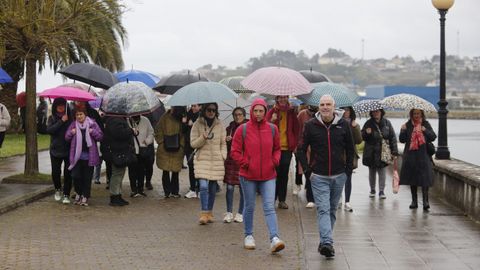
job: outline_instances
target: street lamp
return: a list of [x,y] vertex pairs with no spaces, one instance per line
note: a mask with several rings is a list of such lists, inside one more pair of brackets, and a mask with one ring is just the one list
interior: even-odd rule
[[446,100],[446,79],[445,56],[445,17],[448,11],[448,9],[452,7],[454,0],[432,0],[432,4],[438,11],[440,15],[440,29],[441,27],[440,36],[440,99],[438,102],[439,107],[438,114],[439,123],[438,136],[438,145],[436,153],[436,159],[450,159],[450,153],[448,148],[447,137],[447,117],[448,111],[446,107],[448,103]]

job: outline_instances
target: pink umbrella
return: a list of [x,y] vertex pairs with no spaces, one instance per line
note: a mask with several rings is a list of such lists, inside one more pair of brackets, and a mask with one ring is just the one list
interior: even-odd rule
[[95,100],[95,97],[90,93],[84,91],[80,89],[71,87],[64,87],[60,86],[54,88],[48,89],[39,94],[38,96],[43,97],[53,98],[57,98],[61,97],[67,99],[65,100],[82,101],[86,101]]
[[241,84],[248,89],[254,90],[256,93],[267,94],[276,96],[283,95],[291,95],[295,96],[309,93],[314,89],[311,85],[299,72],[283,67],[266,67],[257,70],[241,81]]

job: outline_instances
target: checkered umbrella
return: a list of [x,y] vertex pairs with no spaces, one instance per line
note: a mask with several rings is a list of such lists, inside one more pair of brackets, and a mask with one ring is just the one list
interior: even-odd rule
[[223,79],[218,82],[227,86],[231,89],[237,93],[254,93],[254,91],[246,88],[240,83],[245,77],[243,76],[235,76],[231,77],[228,77]]
[[434,105],[426,100],[422,98],[415,95],[401,93],[403,94],[398,94],[386,97],[382,101],[385,105],[394,109],[400,109],[408,111],[412,109],[417,109],[422,110],[426,112],[435,112],[437,111]]
[[363,100],[359,101],[354,104],[353,103],[353,108],[356,113],[367,113],[371,111],[375,111],[377,110],[384,109],[384,105],[381,100],[377,99],[369,99],[367,100]]
[[353,103],[358,100],[359,97],[355,91],[349,89],[342,85],[334,83],[328,82],[313,83],[314,90],[310,93],[305,95],[298,96],[299,99],[303,101],[308,105],[317,106],[319,105],[320,98],[324,95],[331,95],[335,101],[336,107],[344,107],[353,106]]
[[258,93],[279,96],[300,95],[310,93],[313,88],[310,84],[299,72],[283,67],[265,67],[255,71],[244,79],[241,83],[245,88],[253,90]]

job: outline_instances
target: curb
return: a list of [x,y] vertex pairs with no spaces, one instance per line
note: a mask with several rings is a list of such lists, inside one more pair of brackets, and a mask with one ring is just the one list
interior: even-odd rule
[[37,200],[45,197],[54,193],[54,188],[50,185],[48,185],[31,192],[18,195],[13,197],[13,198],[6,202],[2,203],[0,203],[0,215],[12,210],[13,210],[19,207],[27,205],[27,204]]

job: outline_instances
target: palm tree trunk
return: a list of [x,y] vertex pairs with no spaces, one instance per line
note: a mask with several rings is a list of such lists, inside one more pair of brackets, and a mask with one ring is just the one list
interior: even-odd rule
[[35,174],[39,172],[38,165],[38,155],[37,136],[36,113],[36,60],[27,58],[26,63],[26,120],[25,133],[26,139],[25,141],[26,145],[25,162],[24,175],[31,175]]

